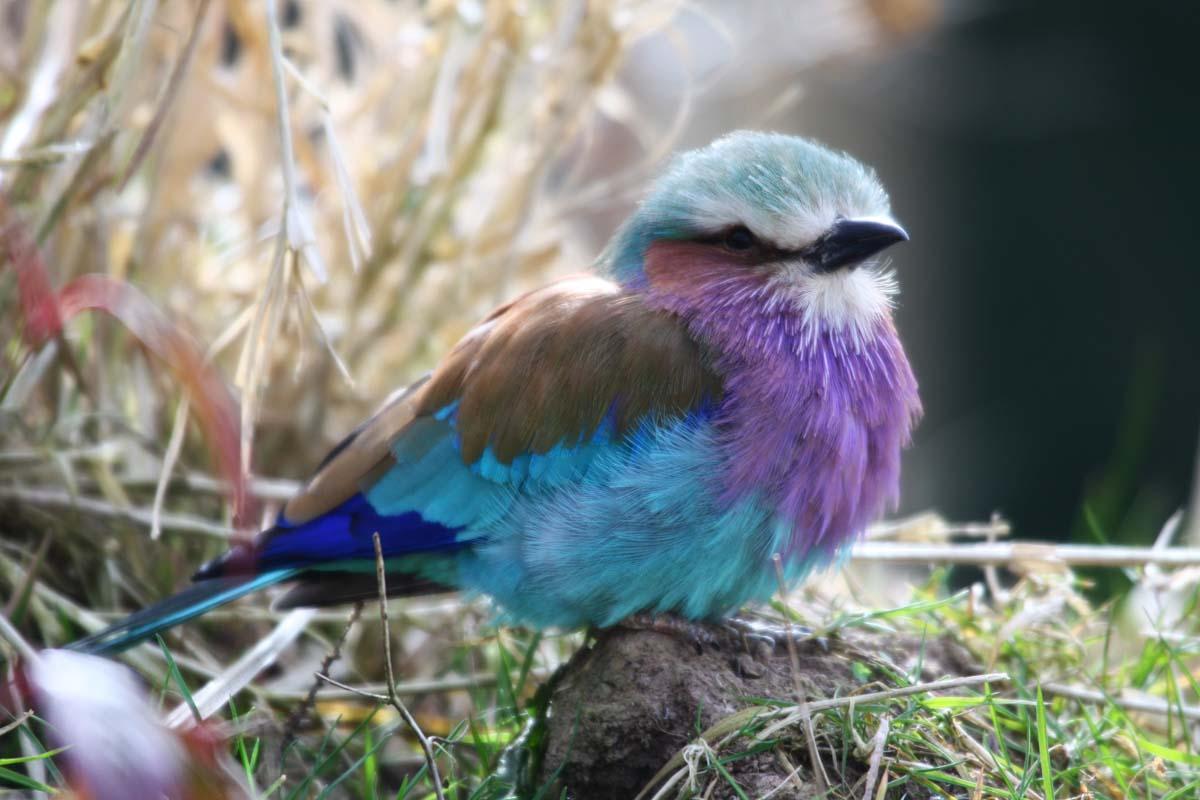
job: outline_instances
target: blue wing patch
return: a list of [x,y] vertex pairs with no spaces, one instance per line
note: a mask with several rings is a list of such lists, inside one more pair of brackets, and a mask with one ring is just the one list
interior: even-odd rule
[[256,557],[258,569],[315,565],[333,561],[375,559],[373,534],[378,531],[385,557],[456,548],[460,545],[457,528],[430,521],[413,511],[392,515],[378,512],[361,492],[318,518],[296,525],[283,518],[279,519],[271,536],[260,543]]
[[416,511],[424,520],[463,530],[463,537],[470,537],[470,529],[484,528],[507,513],[516,497],[581,480],[597,456],[611,445],[612,422],[607,420],[588,441],[570,444],[560,443],[544,454],[521,454],[507,464],[501,463],[490,447],[472,464],[463,464],[455,423],[458,406],[456,402],[433,416],[414,420],[391,446],[395,464],[364,492],[368,502],[381,514],[395,515]]
[[474,464],[463,464],[455,424],[457,402],[433,416],[413,420],[391,446],[394,462],[373,484],[329,512],[301,524],[280,519],[271,535],[261,543],[257,553],[257,569],[325,564],[332,561],[374,559],[372,533],[379,531],[385,557],[456,549],[467,544],[508,512],[518,497],[583,480],[591,465],[606,448],[612,447],[613,422],[607,419],[588,441],[557,445],[543,454],[521,454],[506,465],[498,461],[490,447]]

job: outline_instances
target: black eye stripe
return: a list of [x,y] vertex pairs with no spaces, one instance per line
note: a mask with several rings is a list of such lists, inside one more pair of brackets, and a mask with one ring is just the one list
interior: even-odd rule
[[781,249],[757,237],[746,225],[733,225],[718,232],[695,237],[692,241],[721,248],[729,252],[738,254],[744,257],[750,257],[753,263],[768,263],[780,260],[794,254],[794,252]]
[[739,225],[734,227],[727,231],[722,242],[728,249],[738,251],[744,251],[752,249],[758,244],[758,240],[750,230],[744,226]]
[[762,248],[763,244],[748,227],[741,225],[734,225],[715,233],[695,237],[694,241],[711,245],[724,247],[731,250],[743,252],[756,248]]

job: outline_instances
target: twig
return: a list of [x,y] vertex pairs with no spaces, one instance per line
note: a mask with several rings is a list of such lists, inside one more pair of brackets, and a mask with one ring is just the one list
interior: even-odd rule
[[1200,707],[1168,703],[1167,701],[1155,698],[1131,698],[1115,697],[1100,691],[1070,685],[1054,683],[1047,683],[1042,685],[1044,693],[1068,698],[1087,703],[1110,704],[1124,710],[1167,715],[1174,714],[1190,720],[1200,721]]
[[[248,494],[259,499],[279,501],[287,501],[298,492],[302,484],[297,481],[279,478],[252,477],[246,486]],[[217,495],[228,495],[230,488],[229,481],[200,472],[193,471],[173,474],[169,482],[171,486],[180,486],[192,492]],[[122,484],[127,488],[140,488],[154,484],[146,479],[132,478]],[[46,460],[39,457],[40,462]]]
[[432,747],[430,742],[396,692],[391,653],[391,641],[387,608],[386,571],[379,532],[374,532],[373,538],[376,560],[376,572],[379,595],[379,602],[387,683],[387,697],[389,704],[394,707],[418,739],[424,752],[437,800],[444,800],[441,778]]
[[[824,794],[829,783],[819,752],[812,719],[809,711],[806,692],[800,681],[800,666],[793,633],[791,614],[786,614],[786,640],[792,674],[799,710],[803,720],[803,728],[814,777],[817,784],[817,795]],[[781,599],[786,597],[787,589],[780,553],[774,553],[772,558]]]
[[157,540],[161,535],[161,515],[171,475],[177,462],[182,446],[189,413],[189,401],[186,391],[177,408],[176,413],[167,447],[164,454],[151,510],[151,524],[150,539]]
[[353,686],[343,683],[322,672],[318,672],[313,674],[318,683],[323,682],[336,687],[352,695],[369,699],[384,703],[390,703],[388,695]]
[[[883,520],[869,526],[865,534],[865,540],[890,540],[898,538],[914,539],[918,538],[945,541],[955,536],[980,539],[1004,538],[1011,534],[1011,525],[998,514],[993,514],[989,522],[948,523],[935,512],[926,511],[903,518]],[[906,532],[913,532],[913,536],[903,537]]]
[[649,800],[665,800],[673,788],[688,775],[688,770],[685,768],[675,771],[670,777]]
[[[262,639],[236,661],[191,696],[197,712],[202,719],[209,717],[227,703],[229,699],[244,688],[264,669],[275,661],[281,651],[293,642],[304,630],[314,614],[312,609],[297,609],[288,613],[268,635]],[[167,716],[166,725],[178,729],[190,725],[193,715],[191,704],[182,703]]]
[[[1002,606],[1007,603],[1010,595],[1004,588],[1000,581],[998,569],[995,565],[985,565],[983,569],[986,584],[994,602]],[[987,543],[992,544],[996,542],[996,537],[990,534],[987,538]]]
[[1005,771],[991,752],[967,732],[955,716],[951,716],[949,720],[955,736],[959,741],[979,762],[982,766],[993,771]]
[[1005,566],[1016,563],[1040,563],[1059,566],[1135,567],[1156,564],[1162,566],[1200,566],[1200,547],[1184,547],[1156,550],[1152,548],[1111,545],[1067,545],[1028,541],[949,544],[930,544],[866,541],[854,546],[849,557],[856,562],[883,562],[897,564],[918,564],[937,563]]
[[5,735],[18,728],[33,716],[33,710],[26,710],[9,723],[0,728],[0,737]]
[[882,718],[873,740],[873,748],[870,756],[867,780],[863,795],[863,800],[873,800],[875,793],[875,788],[880,775],[884,750],[890,729],[890,718],[885,714]]
[[[471,690],[493,686],[498,682],[495,673],[477,672],[465,675],[438,679],[406,681],[395,684],[395,694],[404,697]],[[339,684],[326,680],[326,682],[337,687],[340,691],[323,693],[323,697],[343,699],[353,696],[370,697],[382,696],[386,698],[386,687],[382,684],[366,684],[358,686]],[[276,701],[295,701],[303,699],[305,695],[297,691],[262,689],[263,696]],[[545,669],[536,668],[530,670],[530,676],[536,678],[547,678],[552,671]]]
[[339,637],[324,658],[306,697],[289,715],[285,723],[282,750],[286,751],[288,746],[293,739],[300,724],[313,707],[322,679],[326,679],[330,668],[341,657],[341,650],[351,630],[358,620],[365,604],[360,600],[355,603]]
[[804,787],[800,782],[798,777],[803,767],[795,767],[782,755],[782,751],[777,751],[777,755],[782,761],[787,773],[782,781],[775,787],[765,794],[761,796],[760,800],[767,800],[781,791],[791,783],[798,792],[802,792]]
[[[18,487],[0,487],[0,500],[12,500],[38,506],[69,509],[100,517],[114,518],[136,523],[149,528],[153,523],[153,513],[147,509],[122,507],[98,499],[72,495],[67,492],[58,490]],[[206,535],[227,540],[234,534],[233,529],[223,525],[216,524],[195,516],[165,512],[160,515],[160,523],[163,529]]]
[[6,616],[0,615],[0,636],[14,648],[22,658],[31,663],[38,661],[39,657],[37,653],[10,621]]

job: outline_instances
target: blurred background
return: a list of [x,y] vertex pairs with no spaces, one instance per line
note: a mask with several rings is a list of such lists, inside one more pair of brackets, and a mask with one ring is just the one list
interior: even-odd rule
[[[1200,12],[1182,3],[964,2],[865,4],[889,30],[859,57],[806,62],[829,31],[806,23],[801,3],[711,3],[706,6],[737,31],[743,46],[722,52],[699,20],[688,34],[713,61],[735,61],[698,104],[682,139],[690,146],[742,125],[802,133],[842,148],[876,167],[913,239],[893,256],[903,288],[897,319],[920,380],[927,415],[906,458],[903,510],[935,508],[953,519],[981,518],[997,509],[1012,520],[1017,537],[1150,542],[1173,510],[1186,503],[1200,435],[1200,336],[1197,203],[1200,158],[1195,149],[1189,44],[1200,31]],[[630,65],[644,97],[680,85],[661,48]],[[762,111],[788,91],[795,103],[764,120]]]
[[[297,479],[389,390],[419,376],[488,308],[524,288],[587,266],[667,156],[738,128],[766,128],[813,136],[876,166],[913,241],[893,256],[903,289],[897,316],[922,386],[927,415],[906,462],[903,512],[934,509],[955,520],[1005,514],[1020,537],[1147,542],[1188,498],[1200,435],[1200,315],[1195,314],[1198,178],[1189,45],[1200,31],[1196,9],[1181,3],[890,0],[585,2],[279,0],[275,50],[263,4],[231,0],[73,3],[6,0],[0,6],[0,182],[15,220],[36,239],[52,286],[93,271],[131,282],[193,338],[213,366],[232,382],[244,434],[239,446],[259,475]],[[203,391],[181,406],[180,375],[113,324],[83,318],[65,329],[77,367],[51,370],[59,344],[23,346],[20,286],[9,270],[1,274],[0,428],[10,478],[91,493],[116,508],[220,514],[212,499],[174,491],[179,477],[210,471],[213,437],[187,420],[206,417]],[[197,553],[178,547],[180,567]]]

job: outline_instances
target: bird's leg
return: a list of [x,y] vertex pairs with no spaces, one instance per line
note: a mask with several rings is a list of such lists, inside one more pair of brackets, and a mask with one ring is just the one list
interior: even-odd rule
[[630,630],[652,631],[685,639],[693,644],[699,651],[706,646],[717,646],[717,636],[711,625],[686,619],[670,613],[660,614],[638,613],[630,616],[613,626]]

